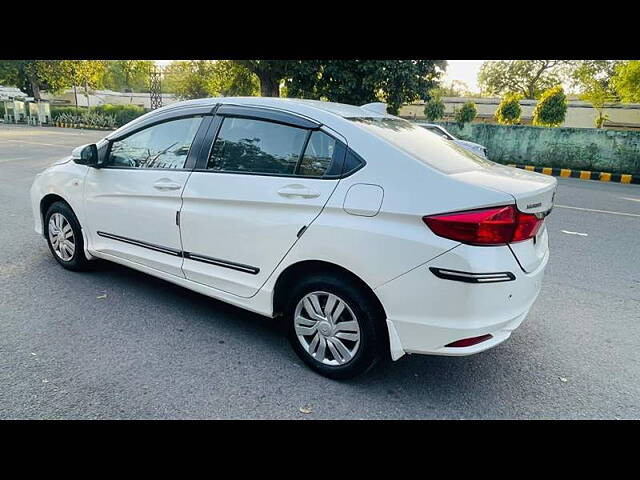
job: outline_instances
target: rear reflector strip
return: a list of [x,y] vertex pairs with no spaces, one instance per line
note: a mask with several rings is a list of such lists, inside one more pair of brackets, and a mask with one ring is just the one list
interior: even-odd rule
[[485,341],[493,338],[491,334],[487,334],[481,336],[468,338],[459,340],[446,345],[444,347],[468,347]]
[[433,267],[429,267],[429,270],[438,277],[444,279],[469,283],[493,283],[511,281],[515,280],[515,275],[510,272],[482,273],[475,273],[444,269]]

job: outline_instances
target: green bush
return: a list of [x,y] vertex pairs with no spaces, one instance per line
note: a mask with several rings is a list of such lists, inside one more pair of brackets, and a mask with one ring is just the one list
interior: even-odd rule
[[80,107],[76,108],[77,107],[63,106],[54,106],[50,106],[51,116],[54,120],[58,116],[62,114],[70,115],[74,115],[81,114],[82,112],[88,110],[84,107]]
[[5,111],[4,102],[0,101],[0,118],[4,119]]
[[468,123],[474,120],[477,115],[477,110],[476,106],[474,102],[466,102],[460,109],[456,110],[455,115],[455,119],[458,124]]
[[499,124],[511,125],[520,123],[521,109],[519,102],[522,98],[522,95],[515,93],[507,93],[501,101],[495,113],[495,117]]
[[[108,117],[112,117],[115,121],[114,128],[122,126],[145,113],[145,108],[134,105],[121,105],[105,104],[87,109],[86,107],[64,106],[51,106],[51,115],[54,120],[59,116],[63,114],[74,117],[83,115],[87,113],[97,113]],[[65,117],[68,121],[71,117]]]
[[91,108],[91,110],[95,112],[113,116],[115,119],[117,126],[119,127],[144,114],[145,112],[145,108],[134,105],[120,105],[106,104]]
[[436,121],[444,117],[445,110],[445,106],[441,98],[431,98],[425,105],[424,113],[427,120],[432,121]]
[[567,109],[567,101],[562,86],[558,86],[547,90],[543,93],[537,103],[533,113],[533,125],[540,126],[552,127],[561,125],[564,121]]
[[112,129],[116,128],[116,121],[113,115],[110,115],[98,112],[88,111],[86,109],[78,113],[73,112],[71,113],[64,112],[56,114],[53,118],[54,123],[60,123],[65,125],[69,125],[73,127],[108,129]]

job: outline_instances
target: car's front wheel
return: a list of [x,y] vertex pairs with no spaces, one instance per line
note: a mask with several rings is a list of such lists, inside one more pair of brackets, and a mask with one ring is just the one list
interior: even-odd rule
[[72,270],[85,270],[89,263],[84,254],[84,241],[79,223],[75,215],[69,206],[63,202],[55,202],[48,209],[45,216],[45,233],[48,245],[51,252],[54,257],[64,268]]
[[289,339],[298,356],[312,369],[325,376],[335,379],[344,379],[354,377],[366,371],[379,360],[383,351],[383,336],[381,328],[384,320],[365,289],[338,275],[320,275],[310,277],[298,282],[291,293],[289,304],[285,310],[285,318],[289,327]]

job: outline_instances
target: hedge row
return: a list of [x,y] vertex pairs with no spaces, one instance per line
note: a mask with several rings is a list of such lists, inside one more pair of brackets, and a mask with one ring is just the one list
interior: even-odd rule
[[88,108],[85,107],[51,106],[51,115],[54,122],[60,115],[78,115],[86,112],[97,113],[115,118],[115,121],[117,128],[146,113],[145,108],[134,105],[120,105],[106,104]]

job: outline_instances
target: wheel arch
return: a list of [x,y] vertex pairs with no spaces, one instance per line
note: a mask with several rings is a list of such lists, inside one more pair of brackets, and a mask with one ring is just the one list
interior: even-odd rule
[[47,211],[53,203],[60,201],[68,205],[71,210],[77,215],[70,203],[63,197],[55,193],[47,193],[40,201],[40,210],[41,220],[43,227],[43,235],[46,236],[45,232],[44,223],[45,216]]
[[324,260],[304,260],[292,264],[286,267],[279,275],[275,283],[273,290],[273,308],[274,316],[282,313],[286,302],[286,293],[289,285],[302,275],[307,275],[317,273],[333,273],[342,276],[350,277],[355,282],[369,294],[376,305],[380,312],[386,315],[384,307],[371,287],[356,274],[341,266]]
[[359,286],[371,299],[375,307],[385,319],[386,313],[383,304],[370,286],[361,278],[356,274],[349,270],[339,265],[329,262],[321,260],[305,260],[288,265],[279,275],[275,283],[273,290],[273,312],[275,317],[282,314],[285,306],[287,297],[286,293],[294,282],[303,275],[307,275],[317,273],[331,273],[348,278]]

